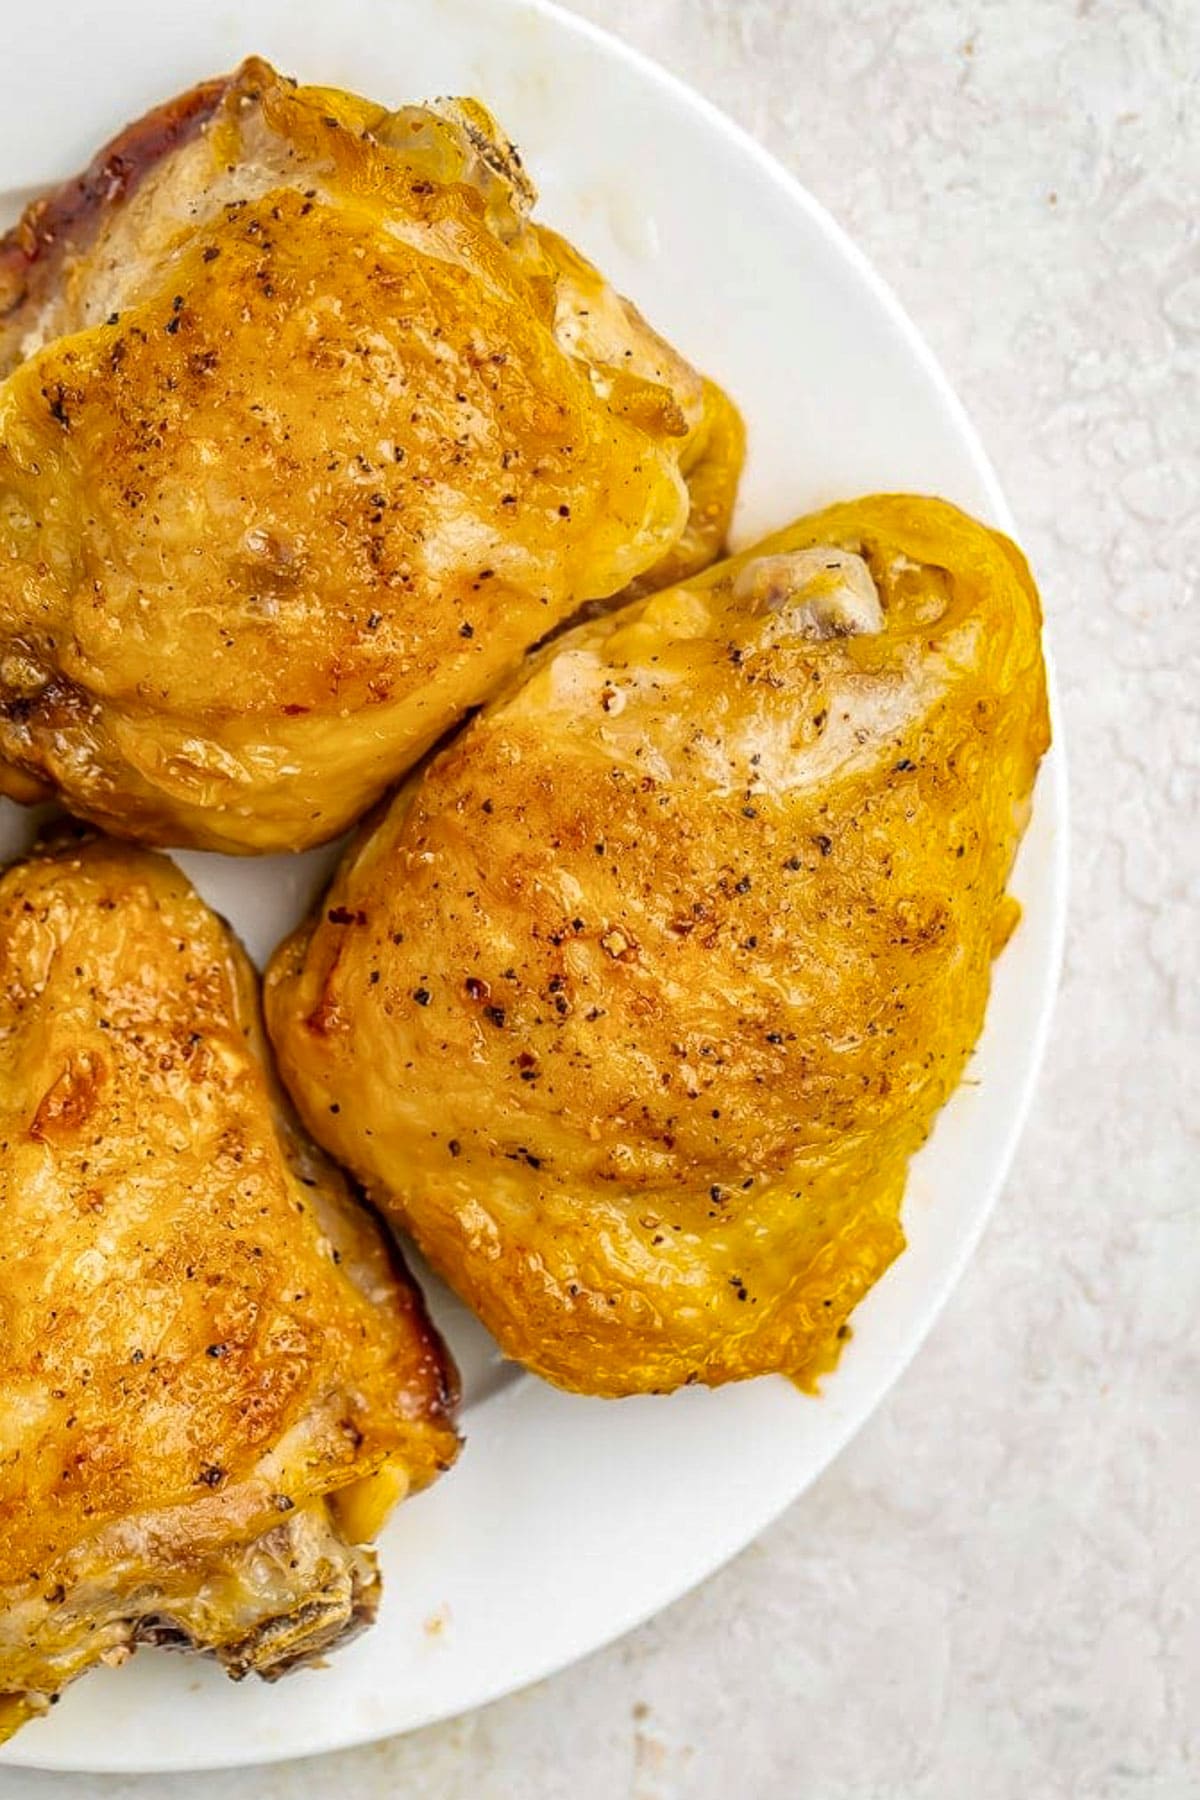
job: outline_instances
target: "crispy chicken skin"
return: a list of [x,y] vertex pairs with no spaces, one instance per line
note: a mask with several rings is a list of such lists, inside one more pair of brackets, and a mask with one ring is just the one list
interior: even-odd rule
[[123,837],[245,853],[304,848],[343,830],[581,602],[696,568],[720,552],[742,458],[741,425],[729,401],[673,351],[568,243],[528,220],[534,190],[485,109],[470,100],[390,111],[342,91],[297,87],[254,59],[229,78],[205,83],[128,128],[80,178],[34,206],[0,244],[0,745],[0,790],[24,801],[56,793],[72,811]]
[[899,1215],[908,1161],[958,1080],[983,1022],[991,960],[1016,918],[1004,890],[1048,733],[1038,594],[1013,544],[940,501],[886,495],[829,508],[690,581],[559,636],[399,796],[349,852],[314,918],[279,950],[268,976],[267,1018],[285,1080],[315,1134],[407,1228],[513,1357],[563,1387],[611,1396],[781,1371],[807,1384],[833,1362],[849,1313],[904,1245]]
[[253,1670],[269,1678],[320,1654],[373,1618],[380,1583],[369,1541],[394,1503],[455,1459],[454,1372],[413,1285],[341,1175],[302,1137],[266,1068],[254,973],[238,943],[168,860],[102,839],[70,839],[40,850],[0,878],[0,1739],[97,1661],[122,1661],[139,1642],[176,1644],[215,1654],[235,1678]]

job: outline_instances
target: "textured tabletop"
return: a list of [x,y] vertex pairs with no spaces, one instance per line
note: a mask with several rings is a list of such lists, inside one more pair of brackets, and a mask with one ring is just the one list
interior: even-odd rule
[[922,1353],[878,1414],[816,1486],[725,1571],[637,1634],[545,1684],[460,1721],[355,1753],[239,1774],[103,1781],[2,1772],[4,1800],[285,1800],[334,1795],[477,1800],[1181,1800],[1200,1792],[1200,859],[1200,378],[1200,6],[1185,0],[575,0],[578,8],[643,47],[747,125],[834,211],[896,289],[957,385],[996,463],[1043,586],[1062,689],[1072,782],[1073,900],[1065,979],[1042,1090],[1011,1179],[979,1254]]

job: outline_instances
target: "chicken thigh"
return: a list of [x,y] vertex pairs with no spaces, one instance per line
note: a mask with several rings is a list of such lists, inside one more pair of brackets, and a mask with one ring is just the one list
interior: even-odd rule
[[267,1018],[285,1080],[314,1133],[406,1228],[513,1357],[564,1387],[608,1396],[781,1372],[808,1384],[834,1360],[852,1308],[903,1247],[900,1210],[907,1165],[960,1076],[983,1021],[991,961],[1017,916],[1004,891],[1049,731],[1036,589],[1015,546],[943,502],[887,495],[830,508],[691,580],[560,635],[396,799],[350,850],[314,917],[278,952],[268,977]]
[[270,1679],[319,1655],[372,1620],[380,1591],[376,1560],[366,1545],[397,1501],[455,1459],[454,1370],[406,1273],[342,1176],[300,1134],[265,1065],[255,977],[236,940],[167,860],[96,838],[44,847],[0,877],[0,1740],[93,1664],[122,1661],[140,1643],[208,1651],[236,1678],[252,1670]]
[[740,468],[743,438],[736,412],[565,241],[528,219],[534,190],[485,109],[470,101],[388,110],[342,91],[297,87],[254,59],[232,77],[203,84],[126,129],[81,178],[34,205],[0,245],[0,741],[0,790],[24,801],[55,794],[73,811],[124,837],[237,852],[299,849],[336,836],[580,603],[696,568],[719,553]]

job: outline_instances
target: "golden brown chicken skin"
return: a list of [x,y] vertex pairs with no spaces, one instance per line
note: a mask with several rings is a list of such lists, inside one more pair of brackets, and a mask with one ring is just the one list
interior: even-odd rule
[[687,583],[560,636],[414,781],[349,852],[319,912],[279,951],[268,976],[267,1017],[284,1077],[312,1129],[407,1229],[514,1358],[564,1387],[611,1396],[780,1371],[807,1383],[832,1362],[849,1313],[904,1245],[899,1215],[907,1164],[959,1077],[982,1024],[993,954],[1013,923],[1005,888],[1048,730],[1037,593],[1015,546],[941,501],[887,495],[829,508]]
[[342,91],[298,87],[254,59],[231,78],[207,83],[128,128],[80,179],[33,206],[0,247],[0,789],[23,801],[54,793],[73,811],[125,837],[242,852],[304,848],[340,832],[580,603],[712,558],[720,549],[741,463],[741,426],[729,402],[646,325],[566,242],[528,221],[533,188],[487,112],[471,101],[390,111]]
[[96,1661],[120,1662],[140,1643],[164,1643],[213,1653],[235,1678],[253,1670],[269,1678],[321,1654],[374,1617],[380,1581],[369,1541],[397,1501],[455,1459],[454,1371],[411,1282],[342,1176],[301,1135],[265,1067],[255,976],[234,937],[165,858],[96,839],[40,850],[0,878],[0,1740]]

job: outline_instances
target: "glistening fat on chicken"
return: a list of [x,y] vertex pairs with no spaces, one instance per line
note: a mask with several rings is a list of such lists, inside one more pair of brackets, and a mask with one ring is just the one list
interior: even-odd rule
[[0,244],[0,723],[0,790],[22,801],[56,794],[74,813],[140,841],[250,853],[301,848],[335,837],[581,603],[689,571],[719,554],[741,466],[742,426],[730,402],[663,341],[567,242],[531,221],[532,185],[489,114],[473,101],[387,109],[338,90],[297,87],[254,59],[229,78],[205,83],[127,128],[82,177],[33,207]]
[[701,575],[559,636],[413,780],[347,854],[321,907],[278,953],[268,974],[267,1017],[285,1079],[313,1130],[399,1221],[514,1357],[565,1388],[614,1395],[782,1372],[809,1384],[835,1357],[853,1307],[903,1247],[900,1210],[908,1162],[960,1077],[983,1020],[992,957],[1014,922],[1005,889],[1048,731],[1038,595],[1015,546],[941,501],[887,495],[827,509]]
[[1,1740],[96,1662],[122,1662],[138,1644],[167,1644],[213,1654],[235,1678],[253,1671],[270,1679],[325,1652],[372,1620],[380,1579],[369,1541],[404,1494],[423,1487],[456,1458],[455,1371],[404,1268],[341,1174],[302,1136],[265,1062],[255,975],[236,940],[167,859],[101,839],[64,837],[0,877],[0,1716]]

